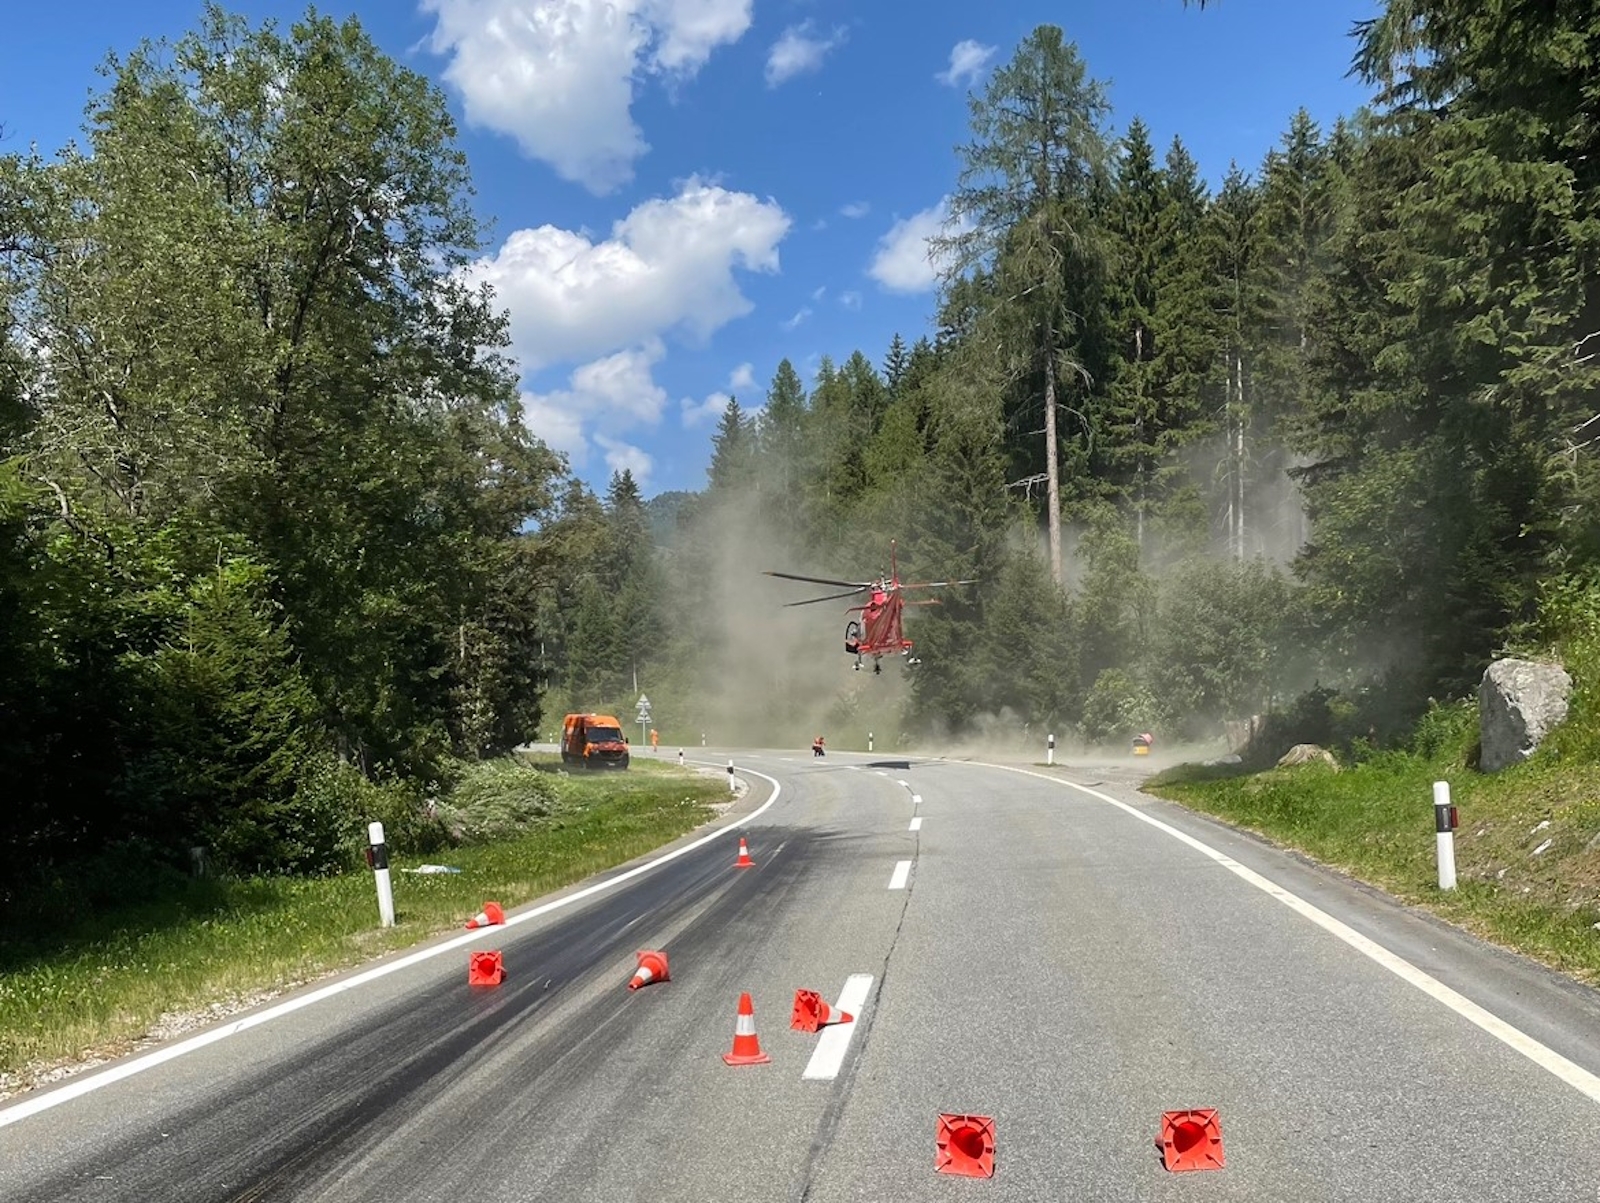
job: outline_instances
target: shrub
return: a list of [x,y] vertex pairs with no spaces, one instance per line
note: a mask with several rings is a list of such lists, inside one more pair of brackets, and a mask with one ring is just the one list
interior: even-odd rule
[[358,862],[366,843],[368,822],[383,822],[386,844],[393,853],[426,853],[449,844],[448,834],[425,800],[419,786],[414,782],[399,780],[374,781],[366,777],[358,768],[325,752],[311,758],[302,774],[293,807],[310,821],[325,823],[324,831],[337,832],[338,864],[344,867]]
[[1579,761],[1600,759],[1600,575],[1593,569],[1589,573],[1564,575],[1545,584],[1540,613],[1541,633],[1554,648],[1574,682],[1567,720],[1550,736],[1545,755]]
[[1433,702],[1427,711],[1418,721],[1413,734],[1412,747],[1418,756],[1430,761],[1464,762],[1471,748],[1478,738],[1478,710],[1475,702],[1464,699],[1449,703]]
[[483,843],[518,835],[543,824],[565,809],[556,778],[511,758],[501,758],[468,764],[446,800],[436,803],[435,814],[452,840],[462,843]]
[[1155,725],[1160,715],[1160,706],[1150,690],[1119,669],[1107,669],[1100,673],[1084,702],[1082,728],[1085,737],[1093,743],[1127,738],[1137,731]]

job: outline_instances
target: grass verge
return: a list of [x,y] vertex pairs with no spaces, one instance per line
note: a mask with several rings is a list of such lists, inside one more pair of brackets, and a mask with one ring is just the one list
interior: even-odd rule
[[[374,884],[369,871],[315,880],[284,878],[196,881],[158,902],[47,932],[7,933],[0,945],[0,1095],[31,1086],[66,1061],[105,1059],[253,1002],[270,994],[459,927],[490,897],[510,908],[651,851],[705,822],[728,796],[722,780],[636,760],[637,771],[560,779],[562,809],[546,825],[516,838],[424,856],[390,858],[398,921],[392,929],[379,928]],[[458,867],[460,874],[415,875],[403,871],[427,861]]]
[[[1459,747],[1443,754],[1385,753],[1340,772],[1319,763],[1252,774],[1186,765],[1152,778],[1145,790],[1256,833],[1428,909],[1486,939],[1535,958],[1580,980],[1600,985],[1600,823],[1600,765],[1539,760],[1490,776],[1465,767],[1465,754]],[[1449,780],[1462,824],[1456,833],[1457,891],[1438,890],[1431,786],[1434,780]]]

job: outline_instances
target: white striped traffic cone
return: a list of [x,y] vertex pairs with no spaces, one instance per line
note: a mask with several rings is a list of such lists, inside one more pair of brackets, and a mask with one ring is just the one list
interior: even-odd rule
[[664,952],[649,950],[637,952],[638,969],[627,987],[631,990],[636,990],[653,981],[670,981],[667,956]]
[[731,1066],[760,1064],[770,1062],[770,1057],[761,1051],[755,1028],[752,999],[749,992],[741,994],[732,1051],[723,1055],[723,1060]]

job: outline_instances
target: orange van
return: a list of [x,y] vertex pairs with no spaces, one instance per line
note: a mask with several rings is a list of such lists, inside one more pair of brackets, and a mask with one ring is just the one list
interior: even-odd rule
[[630,751],[619,720],[613,716],[594,713],[568,714],[564,720],[561,751],[563,764],[591,768],[611,768],[628,769],[630,760]]

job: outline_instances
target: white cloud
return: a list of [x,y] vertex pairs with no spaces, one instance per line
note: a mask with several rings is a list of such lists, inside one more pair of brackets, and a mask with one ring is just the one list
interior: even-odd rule
[[735,269],[776,273],[779,267],[778,245],[790,229],[790,220],[776,203],[691,179],[674,198],[645,201],[612,227],[611,238],[594,243],[587,235],[549,225],[513,232],[493,257],[479,260],[466,270],[471,279],[493,285],[497,303],[509,309],[514,352],[527,373],[555,363],[576,361],[634,346],[673,331],[700,341],[753,307],[735,281]]
[[570,374],[568,388],[545,394],[524,394],[525,405],[530,401],[542,412],[554,411],[572,415],[577,421],[600,420],[623,427],[639,424],[656,424],[660,418],[667,399],[665,391],[653,380],[652,369],[665,353],[660,340],[652,339],[638,347],[624,350],[581,365]]
[[524,391],[521,395],[525,424],[529,431],[552,448],[567,454],[572,463],[580,465],[587,461],[588,446],[582,430],[582,415],[562,404],[557,394],[542,396]]
[[862,295],[857,291],[851,290],[840,294],[839,303],[845,308],[851,310],[860,310],[862,303]]
[[643,484],[651,467],[648,454],[617,439],[616,434],[638,426],[656,426],[667,404],[667,393],[653,379],[653,369],[666,352],[659,339],[648,339],[644,343],[580,365],[569,374],[567,386],[547,393],[522,392],[527,428],[557,450],[565,451],[575,465],[587,465],[590,455],[589,437],[606,452],[605,460],[614,472],[629,466]]
[[607,467],[615,474],[627,469],[641,488],[647,484],[653,468],[653,459],[650,454],[642,449],[604,434],[596,434],[595,441],[604,450]]
[[808,20],[799,25],[788,27],[776,43],[770,48],[765,73],[768,87],[776,87],[799,75],[818,70],[829,51],[842,44],[846,36],[846,29],[837,27],[827,39],[812,35],[813,22]]
[[888,232],[880,238],[876,252],[866,273],[889,292],[916,293],[931,289],[937,282],[940,266],[929,245],[929,240],[944,233],[948,215],[946,201],[942,201],[937,205],[895,222]]
[[812,315],[813,311],[810,306],[803,306],[792,315],[792,316],[781,323],[782,328],[788,331],[792,331],[807,320]]
[[838,210],[843,217],[850,219],[858,219],[867,215],[870,211],[870,203],[865,201],[847,203]]
[[461,94],[468,122],[514,137],[525,154],[550,164],[560,176],[602,194],[631,179],[633,162],[649,148],[630,113],[637,83],[649,73],[692,77],[717,46],[738,42],[750,25],[752,0],[422,0],[422,8],[436,17],[429,48],[449,59],[442,76]]
[[[652,62],[657,66],[668,71],[692,73],[704,64],[717,46],[737,42],[751,25],[752,0],[655,0],[640,6],[661,34]],[[618,0],[609,0],[615,6]]]
[[948,69],[934,76],[941,83],[954,87],[962,83],[975,81],[996,53],[996,47],[981,44],[974,40],[968,39],[957,43],[950,52]]
[[825,298],[827,290],[826,286],[819,286],[811,292],[811,299],[815,302],[820,302]]
[[680,403],[682,412],[682,422],[686,429],[708,424],[723,414],[731,397],[727,392],[714,391],[698,402],[691,398],[683,398]]
[[[726,390],[714,391],[699,401],[687,397],[680,400],[683,427],[690,428],[707,424],[721,417],[731,399],[740,392],[753,389],[755,385],[753,365],[748,362],[737,366],[730,374]],[[756,411],[752,405],[741,401],[741,410],[748,414]]]

